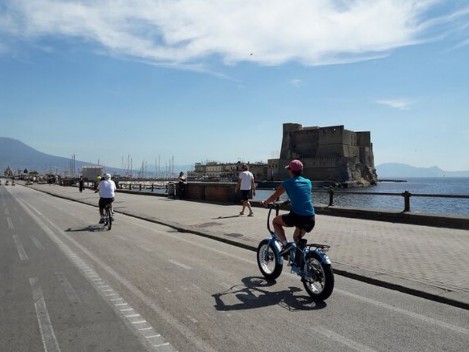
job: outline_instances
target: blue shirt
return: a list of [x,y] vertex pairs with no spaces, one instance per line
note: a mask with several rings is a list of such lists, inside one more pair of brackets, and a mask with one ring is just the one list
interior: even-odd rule
[[305,178],[301,176],[296,176],[283,182],[282,185],[285,189],[288,196],[291,202],[291,209],[295,214],[303,216],[311,216],[315,214],[313,205],[312,196],[312,184],[310,180]]

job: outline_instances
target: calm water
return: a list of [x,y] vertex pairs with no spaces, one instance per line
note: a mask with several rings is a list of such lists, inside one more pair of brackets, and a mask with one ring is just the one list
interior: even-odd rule
[[[399,196],[363,195],[349,194],[353,192],[380,193],[401,193],[408,191],[415,195],[420,194],[427,194],[464,195],[469,196],[469,178],[408,178],[406,182],[381,182],[376,186],[364,188],[344,189],[340,189],[335,192],[334,199],[334,205],[339,206],[366,209],[393,210],[391,211],[404,210],[404,198]],[[410,200],[410,208],[412,212],[419,213],[428,213],[469,216],[469,199],[458,199],[432,198],[413,196]],[[328,193],[314,192],[314,198],[315,204],[327,205],[330,202]],[[255,200],[264,200],[273,192],[268,190],[259,190],[256,194]]]
[[[380,193],[393,193],[400,194],[407,190],[415,195],[420,194],[427,194],[464,195],[469,196],[469,178],[447,178],[407,178],[405,182],[381,182],[375,186],[363,188],[343,189],[336,190],[334,197],[334,204],[335,206],[365,209],[399,211],[404,209],[404,198],[401,196],[385,196],[372,194],[368,195],[363,195],[349,194],[353,192]],[[432,198],[413,196],[410,200],[410,208],[413,213],[431,213],[443,215],[450,215],[469,216],[469,199],[458,199]],[[326,205],[330,202],[328,193],[315,190],[313,195],[315,204],[320,205]],[[254,200],[258,201],[265,200],[269,195],[273,193],[273,190],[257,190]],[[158,188],[153,192],[162,194],[167,193],[165,189]],[[143,188],[142,192],[150,192],[150,190]]]

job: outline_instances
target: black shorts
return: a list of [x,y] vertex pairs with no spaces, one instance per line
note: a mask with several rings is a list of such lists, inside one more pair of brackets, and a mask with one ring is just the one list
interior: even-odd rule
[[103,209],[107,206],[105,205],[111,204],[114,200],[114,198],[100,198],[99,201],[99,208],[101,209]]
[[304,229],[307,233],[311,232],[315,225],[315,216],[302,216],[295,213],[294,212],[290,212],[290,213],[282,215],[282,218],[285,224],[290,227],[299,227],[297,228]]
[[248,201],[250,197],[250,192],[252,191],[248,190],[241,190],[241,199],[244,201]]

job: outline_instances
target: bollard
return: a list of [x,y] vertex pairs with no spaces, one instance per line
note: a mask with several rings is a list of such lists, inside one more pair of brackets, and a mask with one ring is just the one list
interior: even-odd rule
[[407,191],[405,191],[402,195],[404,198],[404,212],[406,212],[410,211],[410,201],[411,193]]
[[333,201],[334,195],[334,191],[331,187],[328,192],[329,192],[329,206],[333,206],[334,205]]

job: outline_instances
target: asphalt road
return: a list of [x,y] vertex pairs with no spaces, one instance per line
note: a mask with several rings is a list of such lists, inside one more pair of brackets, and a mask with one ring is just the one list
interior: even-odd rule
[[98,216],[96,208],[46,195],[24,187],[0,186],[0,313],[0,351],[317,351],[467,351],[469,344],[469,311],[437,303],[337,276],[335,291],[325,303],[315,303],[310,300],[298,277],[288,273],[287,266],[275,285],[263,280],[258,270],[254,252],[188,233],[179,233],[169,228],[118,214],[112,231],[105,231],[97,224]]

